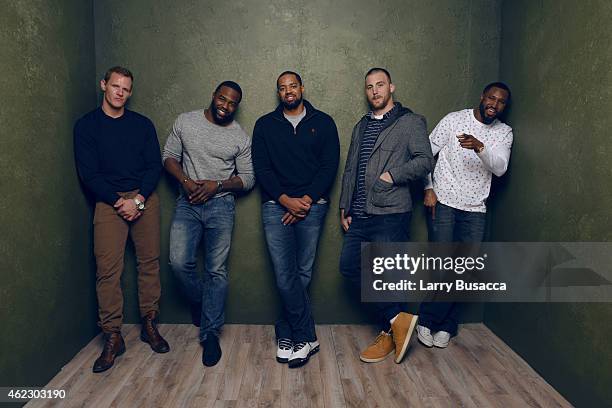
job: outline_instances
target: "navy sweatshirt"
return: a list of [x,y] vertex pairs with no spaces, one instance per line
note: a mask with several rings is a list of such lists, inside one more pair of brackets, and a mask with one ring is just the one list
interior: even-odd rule
[[282,193],[292,197],[301,197],[306,194],[315,202],[322,198],[329,199],[329,191],[335,179],[339,161],[339,142],[337,129],[334,121],[330,116],[316,109],[305,100],[306,115],[299,123],[296,129],[283,115],[283,108],[280,104],[276,110],[263,116],[256,122],[253,134],[252,147],[253,164],[257,180],[261,186],[263,203],[272,199],[277,202]]
[[121,117],[113,118],[105,114],[100,107],[85,115],[76,122],[74,129],[74,148],[76,164],[79,175],[86,187],[94,194],[96,201],[102,201],[112,206],[120,196],[116,193],[139,189],[140,194],[147,199],[155,189],[161,175],[162,168],[159,142],[154,125],[149,119],[142,115],[126,109]]

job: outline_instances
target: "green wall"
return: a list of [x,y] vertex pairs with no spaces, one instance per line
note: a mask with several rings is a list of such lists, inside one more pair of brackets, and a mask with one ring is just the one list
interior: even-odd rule
[[[352,126],[366,110],[363,88],[363,75],[371,66],[385,66],[390,70],[397,88],[396,99],[428,118],[430,130],[445,113],[476,104],[483,83],[496,79],[499,71],[500,2],[481,0],[394,1],[344,0],[331,2],[319,0],[308,2],[289,0],[212,3],[193,0],[181,0],[170,3],[158,0],[122,2],[115,1],[95,2],[96,66],[98,78],[110,66],[121,63],[135,72],[134,93],[130,107],[152,118],[158,129],[160,143],[164,143],[175,117],[180,113],[208,106],[215,86],[222,80],[230,79],[241,83],[245,94],[237,118],[249,134],[258,117],[276,107],[275,81],[278,74],[288,68],[302,73],[307,98],[316,106],[335,117],[341,137],[341,167],[344,163]],[[239,200],[230,265],[230,291],[226,315],[229,321],[272,322],[276,316],[277,297],[261,228],[259,191],[255,191]],[[332,204],[320,246],[312,290],[316,322],[340,322],[361,321],[359,310],[347,302],[338,271],[338,261],[342,240],[337,214],[338,181],[332,193]],[[167,177],[158,187],[163,203],[162,222],[162,320],[167,321],[188,321],[186,310],[167,264],[168,233],[177,191]],[[128,298],[125,309],[128,321],[137,321],[134,259],[130,258],[124,282]],[[413,224],[413,237],[422,240],[427,237],[419,197]],[[482,321],[482,307],[469,308],[465,319]]]
[[[522,1],[504,1],[502,16],[501,77],[512,87],[514,100],[508,120],[515,130],[515,143],[508,177],[498,190],[494,208],[493,238],[502,241],[610,241],[612,237],[612,219],[609,205],[612,201],[612,167],[609,159],[612,153],[609,130],[612,125],[612,70],[612,34],[609,21],[612,17],[612,3],[605,0],[582,2],[569,1]],[[555,387],[577,406],[592,407],[610,406],[612,402],[612,349],[609,342],[612,337],[612,304],[489,304],[485,309],[485,323],[519,353]]]
[[3,3],[0,18],[0,93],[3,97],[0,119],[2,126],[0,141],[0,226],[0,321],[3,325],[0,340],[0,386],[24,386],[43,385],[95,335],[96,304],[90,246],[89,212],[75,174],[72,146],[72,124],[77,117],[96,105],[95,94],[92,85],[95,71],[93,46],[94,36],[92,24],[93,9],[91,1],[67,0],[54,2],[24,0]]

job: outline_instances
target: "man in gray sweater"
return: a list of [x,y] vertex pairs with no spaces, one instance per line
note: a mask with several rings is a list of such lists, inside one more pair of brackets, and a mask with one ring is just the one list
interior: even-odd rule
[[[215,366],[221,357],[219,341],[220,330],[224,322],[224,309],[228,284],[227,260],[229,253],[234,220],[234,192],[252,189],[255,181],[252,164],[250,139],[233,117],[242,98],[242,90],[236,82],[226,81],[218,85],[212,96],[212,100],[208,108],[182,114],[176,119],[163,151],[164,167],[181,185],[170,233],[170,264],[191,304],[192,318],[195,325],[200,327],[200,341],[203,347],[202,361],[205,366]],[[204,238],[205,260],[204,279],[200,278],[196,269],[198,247]]]
[[[394,86],[388,71],[382,68],[371,68],[365,76],[365,93],[371,109],[354,127],[343,177],[340,201],[340,219],[345,233],[340,262],[340,270],[358,297],[361,281],[361,242],[408,242],[412,205],[409,182],[424,178],[433,168],[433,157],[427,134],[425,117],[414,113],[393,100]],[[385,302],[370,304],[381,331],[373,343],[359,354],[363,362],[380,362],[395,351],[395,362],[399,364],[404,356],[418,317],[405,312],[402,303]]]

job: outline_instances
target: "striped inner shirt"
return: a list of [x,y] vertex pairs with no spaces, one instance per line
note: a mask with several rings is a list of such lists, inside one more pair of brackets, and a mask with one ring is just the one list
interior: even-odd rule
[[384,128],[385,123],[397,108],[396,104],[391,110],[384,114],[383,119],[376,119],[372,111],[367,114],[368,121],[361,140],[358,163],[358,169],[356,181],[356,186],[351,207],[351,216],[358,218],[367,218],[367,214],[365,213],[367,194],[365,186],[365,180],[367,165],[377,139]]

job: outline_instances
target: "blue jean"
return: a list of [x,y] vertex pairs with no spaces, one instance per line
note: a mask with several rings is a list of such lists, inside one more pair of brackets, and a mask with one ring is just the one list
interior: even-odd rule
[[313,204],[306,218],[294,224],[288,225],[283,225],[282,218],[286,211],[285,207],[273,202],[265,202],[262,208],[263,225],[268,249],[273,266],[277,286],[283,306],[283,311],[275,326],[276,339],[285,338],[291,339],[295,342],[316,341],[316,335],[308,292],[318,243],[324,220],[328,210],[328,204]]
[[[383,215],[375,215],[368,218],[353,218],[349,228],[345,235],[340,260],[340,272],[346,279],[350,291],[354,299],[360,299],[361,273],[361,242],[407,242],[410,237],[409,230],[410,226],[411,212],[402,213]],[[406,310],[406,304],[397,302],[371,302],[363,304],[372,315],[381,330],[389,331],[389,321],[400,312]]]
[[[192,205],[182,195],[178,198],[170,233],[170,264],[174,273],[189,301],[193,304],[202,303],[202,309],[200,335],[200,341],[204,341],[209,333],[219,336],[220,330],[224,323],[224,309],[228,286],[228,278],[227,261],[230,249],[231,239],[234,221],[235,204],[233,195],[226,195],[218,198],[212,198],[202,204]],[[197,253],[202,239],[204,244],[205,262],[203,279],[197,273]]]
[[[486,222],[486,213],[470,212],[453,208],[438,202],[435,208],[435,218],[431,221],[430,241],[435,242],[481,242],[484,237]],[[433,331],[445,331],[454,336],[457,332],[460,308],[460,304],[453,302],[423,302],[420,307],[419,316],[419,324],[428,328]]]

